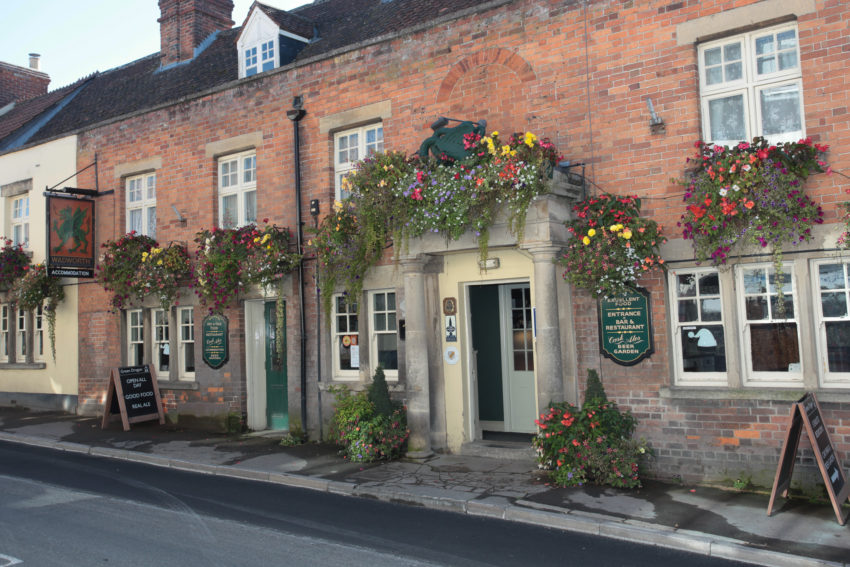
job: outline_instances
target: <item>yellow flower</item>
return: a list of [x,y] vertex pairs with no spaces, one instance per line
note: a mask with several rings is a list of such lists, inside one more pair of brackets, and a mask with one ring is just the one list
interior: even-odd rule
[[386,185],[386,180],[382,179],[379,183],[378,186],[381,187],[385,187]]
[[537,136],[530,132],[526,132],[524,142],[527,146],[532,147],[537,140]]
[[494,131],[493,133],[492,131],[492,135],[493,137],[497,137],[499,136],[499,132],[498,131]]
[[266,233],[263,237],[261,241],[261,244],[265,244],[270,238],[270,234]]
[[340,230],[340,226],[338,223],[336,226],[336,231],[339,231]]
[[586,236],[585,236],[582,241],[584,244],[585,245],[589,245],[590,243],[590,238]]
[[632,236],[632,232],[629,228],[625,228],[622,234],[625,239],[629,240]]
[[588,232],[587,235],[590,237],[592,237],[596,235],[596,233],[595,229],[591,228]]
[[511,155],[511,149],[509,145],[505,145],[501,147],[501,152],[503,156],[507,156]]
[[142,262],[145,262],[147,259],[149,255],[148,252],[143,252],[142,255]]
[[[335,200],[333,205],[334,211],[338,212],[342,211],[343,207],[343,205],[341,201],[337,200]],[[347,178],[343,178],[343,185],[345,188],[346,180]]]
[[157,265],[162,265],[163,261],[162,260],[158,260],[160,261],[157,261]]

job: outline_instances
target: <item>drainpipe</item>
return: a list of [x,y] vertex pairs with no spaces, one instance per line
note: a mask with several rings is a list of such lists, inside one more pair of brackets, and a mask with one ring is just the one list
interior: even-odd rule
[[[292,103],[293,108],[287,111],[285,116],[293,122],[294,167],[295,179],[295,200],[297,229],[296,236],[298,253],[303,255],[303,224],[301,218],[301,180],[300,157],[300,138],[299,123],[306,113],[302,108],[303,100],[301,96],[295,96]],[[307,420],[307,387],[306,364],[306,329],[305,300],[303,291],[304,281],[304,265],[303,257],[298,266],[298,278],[300,309],[300,379],[301,395],[300,399],[302,427],[305,435],[308,431]]]

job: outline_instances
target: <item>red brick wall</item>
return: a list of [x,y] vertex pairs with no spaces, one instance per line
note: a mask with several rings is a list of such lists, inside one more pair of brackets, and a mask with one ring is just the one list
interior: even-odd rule
[[233,26],[232,14],[233,6],[232,0],[159,0],[161,16],[158,21],[160,22],[161,48],[163,66],[192,58],[194,49],[213,32],[229,29]]
[[24,100],[47,93],[50,80],[49,76],[42,72],[0,62],[0,108],[15,100]]
[[[475,120],[487,118],[489,131],[529,130],[552,139],[567,159],[586,162],[592,190],[637,194],[644,198],[644,211],[662,224],[669,239],[679,238],[675,224],[683,209],[682,188],[670,179],[681,175],[700,131],[696,53],[694,45],[676,46],[676,24],[756,0],[686,2],[605,0],[589,4],[527,0],[323,61],[292,71],[261,76],[228,90],[81,134],[79,164],[88,164],[97,152],[101,187],[117,192],[98,201],[99,210],[116,214],[99,214],[98,239],[115,238],[123,231],[123,184],[113,176],[116,165],[159,155],[163,165],[157,172],[159,239],[191,242],[196,229],[213,226],[216,218],[215,161],[204,154],[205,143],[262,130],[264,140],[257,148],[258,216],[294,228],[292,124],[284,117],[293,95],[303,95],[307,114],[301,123],[304,221],[312,225],[305,208],[310,199],[319,199],[324,214],[333,198],[332,135],[318,132],[321,117],[382,101],[391,101],[392,116],[384,120],[386,148],[414,151],[429,132],[426,127],[439,115]],[[578,353],[573,369],[582,385],[587,368],[598,368],[610,397],[636,414],[640,433],[656,450],[655,474],[719,479],[755,468],[772,476],[788,412],[788,403],[764,401],[678,401],[661,398],[660,389],[671,384],[664,277],[654,275],[639,282],[650,291],[656,354],[634,367],[621,367],[599,356],[595,302],[587,295],[577,294],[573,313]],[[850,169],[846,81],[850,47],[845,33],[850,15],[838,0],[820,1],[817,13],[799,18],[807,133],[815,140],[833,146],[828,159],[835,169]],[[208,399],[230,409],[244,393],[241,355],[233,352],[227,370],[230,379],[199,373],[200,390],[167,398],[171,408]],[[850,451],[849,404],[822,404],[840,456]],[[809,182],[816,199],[825,207],[828,222],[834,222],[843,179],[820,175]],[[105,382],[100,353],[82,353],[81,396],[96,396]],[[315,384],[315,306],[310,267],[307,273],[308,379]],[[299,366],[296,288],[288,301],[288,349],[290,376]],[[106,317],[95,300],[81,304],[81,337],[100,330]],[[650,97],[666,125],[666,133],[652,135],[645,98]],[[233,310],[232,348],[243,331]],[[173,204],[189,219],[183,227],[172,216]],[[117,352],[117,335],[107,336],[110,353]],[[91,170],[80,175],[83,187]],[[290,390],[291,404],[300,393]]]

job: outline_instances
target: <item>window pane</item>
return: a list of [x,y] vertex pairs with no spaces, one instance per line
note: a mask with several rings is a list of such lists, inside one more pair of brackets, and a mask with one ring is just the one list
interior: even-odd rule
[[696,300],[684,300],[678,302],[679,306],[678,313],[678,318],[679,322],[698,321],[698,313]]
[[706,76],[707,84],[710,85],[722,83],[723,79],[723,74],[722,67],[714,67],[706,69]]
[[183,371],[186,373],[191,373],[195,372],[195,364],[194,343],[186,343],[183,345],[184,351],[184,366]]
[[821,300],[823,317],[843,317],[847,316],[847,310],[846,293],[842,291],[840,292],[829,292],[821,294]]
[[722,63],[721,51],[720,47],[704,50],[704,64],[707,66],[713,66],[718,65]]
[[526,371],[525,353],[522,351],[514,353],[514,371]]
[[385,300],[386,298],[384,293],[374,294],[374,309],[377,311],[386,311],[386,302]]
[[235,227],[238,221],[238,202],[236,194],[223,197],[222,202],[222,224],[223,228],[230,228]]
[[843,321],[839,322],[825,322],[828,366],[830,372],[850,372],[850,321]]
[[341,332],[343,333],[348,332],[348,319],[346,315],[337,316],[337,332]]
[[147,210],[147,230],[146,235],[152,238],[156,237],[156,207],[148,207]]
[[129,210],[129,230],[134,231],[138,233],[142,233],[142,210],[140,209]]
[[727,63],[741,60],[741,43],[739,42],[730,44],[723,46],[723,55],[724,59]]
[[743,75],[743,68],[741,62],[736,62],[725,65],[725,79],[727,82],[732,81],[736,81],[741,79]]
[[680,334],[683,360],[683,371],[688,372],[726,372],[724,328],[719,325],[683,328]]
[[701,299],[701,321],[722,321],[721,302],[719,298],[712,298],[710,299]]
[[802,121],[800,111],[800,96],[798,86],[794,84],[760,90],[760,98],[762,121],[762,131],[764,135],[774,135],[802,131]]
[[783,294],[785,314],[781,318],[779,315],[779,297],[775,295],[770,296],[771,302],[771,311],[773,319],[794,319],[794,304],[792,295],[788,294]]
[[382,331],[386,331],[386,313],[376,313],[374,316],[375,324],[375,328],[374,330],[378,332]]
[[768,320],[767,303],[766,296],[758,296],[756,297],[748,297],[746,300],[746,317],[748,321],[764,320]]
[[395,311],[396,307],[395,302],[395,293],[388,293],[386,294],[387,300],[387,309],[390,310]]
[[696,295],[696,279],[694,274],[685,274],[677,276],[677,292],[679,297],[692,297]]
[[719,276],[716,272],[711,274],[701,275],[699,279],[699,290],[701,295],[719,295],[720,291],[719,284]]
[[744,290],[746,294],[754,294],[765,293],[767,292],[766,281],[766,274],[764,269],[748,269],[744,271]]
[[243,183],[250,183],[256,181],[256,156],[252,155],[243,159]]
[[844,266],[841,264],[821,264],[819,267],[819,275],[820,289],[825,290],[832,290],[845,288]]
[[772,54],[774,51],[774,36],[772,35],[757,38],[755,43],[756,47],[756,55]]
[[360,348],[356,346],[345,346],[342,335],[337,338],[338,354],[339,358],[338,362],[340,370],[356,370],[359,366],[352,366],[351,348]]
[[387,370],[398,370],[397,343],[397,338],[395,334],[382,334],[377,336],[377,348],[378,364],[382,365]]
[[752,371],[778,372],[799,371],[800,360],[797,337],[797,323],[753,324],[750,329],[751,339]]
[[244,197],[245,203],[245,220],[244,224],[256,223],[257,214],[256,213],[256,191],[250,191],[245,193]]
[[743,94],[710,100],[708,104],[709,110],[710,132],[712,140],[720,141],[737,140],[745,140],[746,136]]
[[389,312],[387,315],[387,331],[396,331],[396,312]]

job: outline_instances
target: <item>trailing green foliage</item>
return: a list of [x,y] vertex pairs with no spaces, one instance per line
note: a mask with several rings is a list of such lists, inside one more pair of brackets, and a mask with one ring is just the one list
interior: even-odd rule
[[356,462],[366,462],[395,459],[403,454],[409,434],[407,427],[406,408],[395,406],[389,414],[379,414],[366,391],[352,393],[344,385],[329,389],[336,397],[336,406],[331,422],[330,439],[342,447],[342,452],[346,458]]

